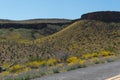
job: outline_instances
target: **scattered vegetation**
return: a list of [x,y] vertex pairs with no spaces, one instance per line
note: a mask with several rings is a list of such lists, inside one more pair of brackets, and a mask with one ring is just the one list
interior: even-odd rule
[[[41,39],[37,39],[36,38],[35,43],[40,47],[41,51],[44,52],[43,55],[43,56],[49,54],[47,57],[54,56],[56,56],[56,52],[68,53],[69,55],[80,56],[85,53],[91,53],[95,52],[96,53],[102,50],[112,51],[118,53],[120,48],[120,24],[118,23],[106,23],[98,21],[81,20],[83,21],[78,21],[74,23],[66,28],[54,34],[47,37],[45,37]],[[42,51],[42,50],[46,50],[44,51]],[[95,54],[94,55],[95,57]]]
[[[5,28],[0,28],[0,66],[1,64],[0,71],[0,79],[3,80],[28,80],[35,77],[42,77],[40,76],[56,73],[63,72],[71,70],[78,68],[83,68],[92,65],[103,63],[111,62],[117,59],[119,55],[120,49],[120,23],[114,22],[109,23],[91,20],[77,20],[72,24],[65,28],[64,27],[69,24],[71,23],[67,22],[64,23],[60,21],[60,25],[59,23],[46,23],[46,21],[43,25],[42,23],[36,25],[36,24],[31,23],[31,19],[30,21],[26,22],[24,27],[20,28],[17,28],[19,27],[14,25],[14,27],[13,28],[9,28],[10,21],[7,22],[3,20],[4,26],[9,25]],[[34,25],[38,26],[38,27],[30,29],[29,30],[28,25]],[[13,62],[17,62],[17,63],[9,67],[10,63],[15,63]],[[18,24],[19,26],[20,25],[24,23],[24,21]],[[38,21],[40,20],[35,20],[36,23],[40,22]],[[18,22],[14,22],[11,24],[17,24],[17,23]],[[1,25],[3,23],[1,22],[0,22]],[[40,26],[38,25],[42,25],[42,27]]]
[[[105,50],[114,52],[118,53],[119,51],[120,45],[119,35],[120,37],[120,30],[119,23],[107,23],[96,21],[90,21],[86,20],[88,21],[78,21],[74,23],[66,28],[54,34],[43,38],[37,39],[31,41],[27,40],[20,40],[14,41],[6,39],[6,40],[0,38],[0,53],[1,53],[0,57],[0,61],[1,63],[6,62],[12,62],[19,59],[21,62],[21,60],[24,62],[32,58],[36,58],[37,59],[42,57],[45,59],[52,58],[56,58],[64,61],[68,56],[69,55],[78,56],[79,58],[82,54],[87,53],[91,53],[95,52],[96,53],[102,50]],[[94,54],[94,56],[97,56],[97,54]],[[12,35],[10,38],[13,37]]]
[[[0,75],[3,76],[3,79],[8,80],[27,80],[35,77],[39,77],[41,76],[50,74],[63,72],[73,70],[78,68],[82,68],[86,67],[90,65],[104,63],[108,62],[112,62],[112,61],[116,60],[118,55],[116,53],[108,51],[103,50],[97,53],[87,53],[83,54],[79,57],[73,56],[69,56],[64,62],[62,61],[58,61],[57,59],[53,58],[51,58],[47,60],[42,59],[42,60],[29,61],[25,63],[17,64],[11,67],[6,71],[3,71]],[[3,67],[5,67],[9,65],[10,64],[3,64]]]

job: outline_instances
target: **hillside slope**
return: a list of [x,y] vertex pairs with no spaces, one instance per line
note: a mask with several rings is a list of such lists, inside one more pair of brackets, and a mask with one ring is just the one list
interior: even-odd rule
[[113,51],[117,52],[120,51],[120,23],[106,23],[98,21],[86,20],[81,20],[74,23],[61,31],[58,32],[50,36],[40,39],[36,40],[37,45],[39,46],[42,52],[45,55],[51,54],[51,56],[56,56],[62,53],[68,53],[74,55],[80,56],[82,53],[99,52],[101,50],[106,50]]
[[19,60],[23,62],[28,60],[32,58],[45,58],[47,59],[53,57],[58,58],[62,59],[61,58],[72,55],[79,56],[81,56],[81,54],[94,52],[98,52],[102,50],[115,51],[113,52],[119,53],[120,51],[120,23],[107,23],[98,21],[88,20],[79,20],[81,21],[76,21],[76,22],[72,24],[60,31],[52,35],[31,41],[27,41],[21,40],[22,41],[17,40],[17,42],[8,39],[4,40],[1,40],[0,43],[0,63],[7,62],[13,62]]

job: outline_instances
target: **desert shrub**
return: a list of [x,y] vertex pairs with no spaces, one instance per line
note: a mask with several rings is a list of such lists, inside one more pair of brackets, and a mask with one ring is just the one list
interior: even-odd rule
[[63,65],[64,64],[60,63],[56,65],[59,67],[62,67]]
[[6,63],[1,66],[4,68],[9,67],[10,64],[8,63]]
[[10,72],[9,71],[5,71],[1,73],[2,76],[6,76],[10,74]]
[[102,50],[104,51],[101,51],[97,53],[87,53],[82,55],[81,58],[84,59],[90,59],[94,58],[103,57],[115,55],[115,53],[113,52]]
[[99,57],[98,53],[92,53],[92,55],[91,53],[92,57]]
[[60,68],[58,67],[54,67],[53,69],[52,67],[53,73],[60,73]]
[[11,72],[15,73],[19,73],[23,71],[23,66],[19,65],[15,65],[13,66],[8,70]]
[[31,57],[30,56],[29,61],[43,61],[45,59],[42,57]]
[[80,58],[79,63],[79,68],[86,67],[87,65],[85,60],[81,60]]
[[57,59],[51,58],[52,59],[48,59],[47,64],[47,65],[52,66],[56,64],[57,63]]
[[115,55],[115,53],[108,51],[102,50],[104,51],[100,51],[99,55],[104,57],[108,56]]
[[104,58],[106,59],[105,60],[108,62],[112,62],[116,60],[116,56],[108,56]]
[[28,67],[33,68],[38,68],[40,66],[39,62],[35,61],[31,62],[30,61],[27,65]]
[[63,62],[68,58],[69,54],[67,52],[63,51],[62,51],[56,50],[58,51],[53,52],[53,54],[56,58],[58,60],[61,62]]
[[78,64],[74,64],[70,65],[70,63],[66,68],[67,71],[73,70],[78,68]]
[[68,58],[67,59],[68,64],[69,63],[73,63],[78,61],[79,59],[77,57],[73,56]]
[[87,66],[86,63],[86,61],[81,59],[79,59],[75,57],[70,57],[70,59],[69,57],[67,61],[69,62],[67,66],[68,66],[67,69],[68,71],[73,70],[78,68],[82,68]]
[[22,70],[25,72],[27,72],[31,70],[30,68],[26,67]]
[[100,59],[98,58],[93,58],[89,60],[91,61],[90,62],[95,64],[99,64],[100,63]]
[[93,57],[92,54],[88,53],[87,54],[83,54],[81,58],[84,59],[89,59]]
[[46,61],[31,61],[26,64],[26,65],[31,68],[39,68],[40,66],[44,66],[46,63]]
[[68,71],[73,70],[78,68],[82,68],[86,67],[86,65],[82,60],[81,62],[73,63],[69,63],[66,68],[67,70]]

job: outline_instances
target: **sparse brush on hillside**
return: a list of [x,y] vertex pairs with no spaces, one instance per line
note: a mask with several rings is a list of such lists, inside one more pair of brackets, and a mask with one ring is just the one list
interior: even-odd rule
[[[24,28],[18,29],[13,29],[15,28],[9,29],[1,29],[0,32],[0,65],[3,67],[0,67],[1,71],[0,75],[2,78],[0,77],[0,79],[7,80],[11,80],[16,79],[23,80],[30,79],[35,77],[39,77],[45,75],[73,70],[73,69],[86,67],[89,65],[93,65],[101,63],[111,62],[115,60],[119,56],[120,48],[120,23],[107,23],[99,21],[87,20],[79,20],[81,21],[76,21],[76,22],[63,29],[60,31],[48,36],[42,38],[38,37],[38,34],[33,40],[33,35],[37,34],[36,29],[34,33],[31,32],[35,30],[33,29],[22,29]],[[10,63],[14,63],[15,62],[16,64],[8,68],[4,71],[2,73],[2,69],[6,68]],[[39,34],[39,30],[37,30],[38,32]]]
[[29,28],[31,29],[27,28],[17,28],[17,29],[12,27],[8,28],[1,28],[0,31],[0,39],[5,40],[10,40],[14,41],[23,40],[30,40],[28,41],[32,40],[39,39],[46,36],[50,35],[56,32],[61,30],[62,29],[68,25],[52,25],[48,24],[47,26],[46,24],[46,27],[39,29]]
[[[82,21],[78,21],[74,23],[66,28],[54,34],[49,36],[42,39],[38,39],[35,41],[40,48],[43,53],[47,55],[48,54],[52,55],[51,56],[55,55],[53,56],[58,55],[54,52],[64,51],[71,55],[74,55],[79,56],[84,53],[99,52],[101,50],[106,50],[119,52],[120,48],[120,23],[106,23],[98,21],[94,21],[84,20]],[[43,51],[44,50],[46,51]]]
[[[28,61],[24,63],[18,64],[16,64],[9,68],[7,70],[0,73],[0,80],[2,76],[3,79],[1,80],[27,80],[37,77],[42,77],[40,76],[51,74],[63,72],[73,70],[78,68],[82,68],[86,67],[90,65],[93,65],[103,63],[111,62],[117,59],[117,54],[113,52],[107,51],[101,51],[98,53],[86,53],[81,55],[83,56],[79,57],[75,56],[70,56],[63,62],[57,59],[53,58],[51,58],[47,60],[40,60]],[[10,65],[8,64],[3,64],[2,68],[3,67],[4,68]]]
[[[39,39],[33,40],[35,41],[19,40],[19,39],[16,41],[5,40],[1,39],[0,46],[0,54],[1,52],[0,59],[1,63],[4,62],[8,61],[13,61],[17,59],[21,59],[21,61],[26,61],[30,59],[30,58],[34,58],[38,59],[42,57],[42,58],[47,59],[53,57],[64,61],[65,59],[71,55],[80,56],[85,53],[98,52],[102,50],[112,51],[118,53],[119,53],[120,49],[120,23],[106,23],[98,21],[82,20],[80,21],[78,21],[72,24],[66,28],[52,35]],[[15,36],[12,36],[9,38],[13,37]],[[22,36],[23,37],[26,35]]]

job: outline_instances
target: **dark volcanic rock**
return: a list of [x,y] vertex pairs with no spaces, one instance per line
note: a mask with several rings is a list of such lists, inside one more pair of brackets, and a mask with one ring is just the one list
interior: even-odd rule
[[71,20],[65,19],[37,19],[23,20],[19,21],[11,20],[4,19],[0,19],[0,28],[16,28],[16,29],[20,28],[33,29],[41,29],[46,28],[49,26],[47,25],[56,26],[62,26],[67,25],[71,23]]
[[99,11],[101,12],[96,12],[84,14],[81,16],[81,20],[97,20],[105,22],[120,22],[120,12],[114,11]]
[[42,29],[48,27],[48,25],[55,25],[58,26],[56,25],[60,26],[65,25],[70,23],[38,23],[26,24],[12,23],[0,23],[0,28],[16,28],[16,29],[20,28],[33,29]]
[[32,33],[33,35],[34,31],[38,31],[37,33],[38,33],[45,36],[48,35],[52,34],[58,31],[59,31],[64,28],[68,26],[67,25],[71,24],[72,20],[64,19],[37,19],[23,20],[19,21],[11,20],[4,19],[0,19],[0,29],[10,29],[8,30],[17,29],[23,28],[26,29],[35,29],[31,31],[33,31]]

